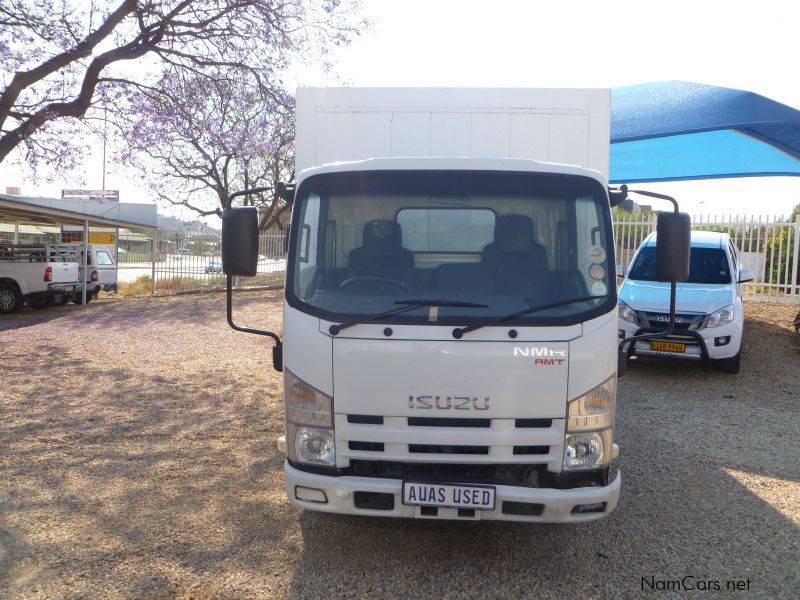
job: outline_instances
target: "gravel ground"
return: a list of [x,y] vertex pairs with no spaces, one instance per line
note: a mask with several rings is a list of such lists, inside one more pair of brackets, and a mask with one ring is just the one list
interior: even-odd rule
[[[70,306],[0,318],[0,374],[0,597],[75,598],[432,597],[622,597],[653,594],[643,578],[660,590],[689,575],[686,584],[737,579],[750,588],[737,595],[767,598],[795,597],[800,586],[800,446],[797,435],[800,428],[800,344],[789,327],[797,308],[749,303],[741,376],[724,375],[694,363],[635,360],[620,383],[617,417],[623,487],[619,508],[608,518],[591,524],[555,525],[425,522],[324,515],[294,509],[283,496],[282,461],[274,442],[282,430],[279,378],[271,369],[267,342],[257,337],[231,331],[224,323],[224,296],[210,294],[174,298],[100,301],[85,308]],[[238,321],[279,327],[281,300],[268,292],[238,295]]]

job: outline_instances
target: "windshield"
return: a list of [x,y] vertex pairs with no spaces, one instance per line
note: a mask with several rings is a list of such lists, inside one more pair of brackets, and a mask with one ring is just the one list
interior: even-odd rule
[[520,317],[519,323],[576,323],[614,307],[613,259],[608,202],[603,185],[591,178],[567,175],[511,172],[422,171],[326,173],[302,182],[293,211],[286,300],[297,309],[334,321],[364,320],[397,307],[396,302],[423,298],[439,305],[425,304],[381,322],[444,324],[464,324],[502,317],[537,306],[583,297],[609,295],[609,297],[560,306]]
[[[729,284],[732,280],[726,252],[718,248],[711,248],[691,247],[690,252],[690,265],[689,276],[685,283],[710,284]],[[656,246],[646,246],[640,250],[629,272],[629,279],[644,281],[657,281],[656,273]]]

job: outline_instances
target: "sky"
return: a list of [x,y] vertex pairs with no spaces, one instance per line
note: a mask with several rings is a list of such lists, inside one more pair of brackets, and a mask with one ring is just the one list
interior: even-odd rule
[[[484,0],[363,0],[364,12],[372,21],[372,28],[351,45],[339,49],[333,54],[334,70],[325,74],[313,65],[298,65],[286,78],[290,89],[296,85],[519,87],[610,87],[676,79],[749,90],[800,109],[800,79],[796,74],[796,24],[800,15],[800,4],[790,0],[750,2],[705,0],[660,2],[617,0],[594,1]],[[710,214],[788,214],[800,200],[800,178],[782,177],[647,184],[647,189],[675,195],[686,212]],[[112,163],[108,168],[106,188],[120,188],[123,201],[147,201],[149,194],[130,173],[121,173]],[[25,192],[59,196],[61,187],[78,187],[73,180],[33,186],[19,173],[0,170],[2,185],[23,185]],[[81,185],[100,187],[100,156],[92,157]]]

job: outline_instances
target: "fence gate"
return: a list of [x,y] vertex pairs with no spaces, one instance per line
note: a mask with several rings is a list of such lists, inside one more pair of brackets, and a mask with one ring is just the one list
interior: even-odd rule
[[[786,218],[755,216],[700,216],[692,217],[692,229],[723,232],[728,233],[740,251],[743,266],[753,270],[754,281],[743,286],[743,297],[748,300],[800,303],[800,274],[798,270],[798,256],[800,252],[800,214],[791,222]],[[617,263],[625,266],[626,272],[636,250],[645,237],[656,229],[657,212],[629,212],[615,209],[613,213]]]

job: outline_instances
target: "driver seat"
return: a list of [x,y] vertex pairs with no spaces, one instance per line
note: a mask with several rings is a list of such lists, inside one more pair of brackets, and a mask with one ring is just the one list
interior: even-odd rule
[[365,223],[363,231],[362,245],[351,250],[348,260],[348,278],[355,277],[376,277],[388,279],[410,286],[414,269],[414,254],[402,246],[402,231],[399,224],[393,220],[373,220]]
[[494,241],[483,248],[482,262],[492,275],[495,289],[503,293],[518,295],[526,298],[547,296],[547,252],[544,246],[535,241],[535,230],[533,221],[529,216],[512,214],[496,217]]

